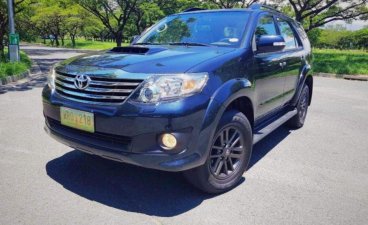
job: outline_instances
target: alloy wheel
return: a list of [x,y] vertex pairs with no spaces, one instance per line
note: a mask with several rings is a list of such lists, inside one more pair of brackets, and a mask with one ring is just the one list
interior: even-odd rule
[[238,170],[241,166],[244,157],[243,156],[245,151],[244,146],[244,138],[242,134],[237,127],[233,126],[227,126],[218,132],[214,142],[211,149],[210,161],[210,170],[213,175],[218,179],[224,179],[228,178]]
[[309,97],[309,93],[308,93],[307,89],[304,89],[303,94],[301,97],[298,109],[299,118],[303,123],[306,117],[308,106]]

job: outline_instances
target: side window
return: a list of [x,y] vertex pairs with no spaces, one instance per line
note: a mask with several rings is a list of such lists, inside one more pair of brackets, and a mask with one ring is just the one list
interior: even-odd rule
[[260,36],[265,35],[277,35],[277,33],[275,23],[273,17],[270,15],[264,15],[259,19],[257,27],[255,32],[255,36],[256,42],[257,42]]
[[300,34],[300,35],[303,39],[307,39],[308,37],[304,29],[301,24],[297,23],[294,23],[294,27],[296,27]]
[[288,22],[282,19],[278,18],[277,17],[277,22],[280,29],[281,34],[283,37],[285,41],[286,45],[285,49],[293,49],[298,47],[298,42],[296,38],[293,30]]

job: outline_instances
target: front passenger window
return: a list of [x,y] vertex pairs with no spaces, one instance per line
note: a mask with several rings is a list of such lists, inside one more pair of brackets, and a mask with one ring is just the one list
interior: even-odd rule
[[265,16],[263,16],[259,19],[255,34],[256,40],[257,41],[260,36],[265,35],[277,35],[277,33],[275,23],[273,17],[269,15]]

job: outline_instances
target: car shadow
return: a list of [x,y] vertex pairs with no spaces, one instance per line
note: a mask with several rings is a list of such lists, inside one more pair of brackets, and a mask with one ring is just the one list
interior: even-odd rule
[[[66,189],[82,197],[98,202],[107,206],[126,211],[146,214],[163,217],[170,217],[182,214],[200,205],[202,202],[216,196],[203,193],[196,189],[186,182],[181,173],[175,173],[153,170],[107,160],[99,157],[90,155],[74,150],[58,158],[52,160],[47,163],[46,170],[49,177],[62,185]],[[280,128],[268,137],[268,141],[261,142],[255,147],[250,164],[251,168],[291,132],[285,128]],[[244,176],[239,184],[245,183]]]
[[255,145],[254,145],[251,159],[248,168],[248,170],[252,168],[256,163],[264,157],[271,151],[283,140],[291,133],[291,129],[287,127],[284,125],[275,130],[275,131],[268,136],[266,137]]

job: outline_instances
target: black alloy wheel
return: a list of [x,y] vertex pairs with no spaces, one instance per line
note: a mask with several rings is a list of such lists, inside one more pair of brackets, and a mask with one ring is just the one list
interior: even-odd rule
[[230,125],[219,131],[212,146],[210,157],[211,161],[209,165],[211,173],[218,179],[225,179],[234,174],[240,167],[239,165],[242,163],[244,151],[244,137],[238,129],[237,127]]

